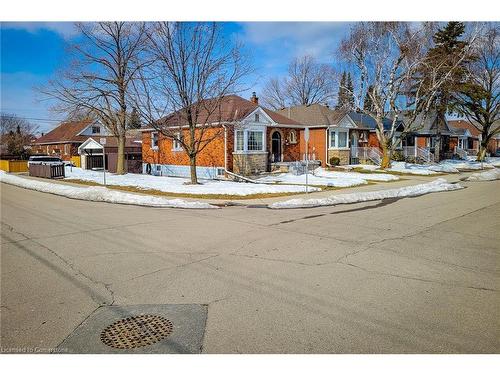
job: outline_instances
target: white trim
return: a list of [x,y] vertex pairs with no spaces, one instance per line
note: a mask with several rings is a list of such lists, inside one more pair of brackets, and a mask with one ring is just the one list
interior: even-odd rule
[[[180,143],[181,136],[181,132],[178,132],[174,133],[174,138],[172,138],[172,147],[171,151],[174,152],[178,152],[183,151],[183,148],[181,144]],[[177,148],[176,146],[177,144]]]
[[274,124],[276,124],[268,114],[259,106],[256,108],[251,113],[241,120],[241,122],[246,122],[254,124],[265,125],[269,125],[264,122],[260,121],[263,119],[259,118],[259,121],[260,122],[255,122],[254,119],[254,114],[258,112],[260,113],[258,114],[263,114],[265,118],[267,118],[269,123]]
[[[151,139],[151,149],[154,150],[158,150],[159,148],[159,140],[160,140],[159,136],[159,132],[157,131],[152,131],[150,135]],[[153,146],[154,133],[155,134],[157,135],[157,139],[156,146]]]
[[[349,150],[350,148],[350,133],[349,128],[339,127],[331,127],[328,129],[327,136],[328,143],[327,144],[328,150]],[[339,133],[346,133],[346,146],[339,147]],[[331,146],[332,134],[332,133],[336,133],[334,138],[335,142],[335,146],[333,147]]]

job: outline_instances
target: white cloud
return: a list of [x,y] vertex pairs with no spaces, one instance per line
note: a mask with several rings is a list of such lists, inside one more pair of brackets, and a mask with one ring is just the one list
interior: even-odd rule
[[59,34],[65,39],[69,39],[74,36],[78,34],[73,22],[2,22],[2,28],[7,28],[20,29],[25,30],[32,33],[35,33],[43,29],[50,30]]
[[343,22],[250,22],[241,24],[243,31],[243,37],[247,42],[262,46],[267,45],[269,49],[275,49],[276,53],[281,55],[285,54],[293,57],[308,54],[314,56],[320,60],[330,60],[336,49],[340,41],[348,31],[350,24]]

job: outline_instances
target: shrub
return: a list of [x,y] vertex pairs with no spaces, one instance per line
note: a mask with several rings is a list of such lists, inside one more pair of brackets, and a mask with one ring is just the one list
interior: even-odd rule
[[330,160],[330,165],[334,166],[338,166],[340,163],[340,158],[336,157],[331,157]]
[[392,160],[397,161],[405,161],[405,157],[403,153],[400,151],[395,151],[392,155]]

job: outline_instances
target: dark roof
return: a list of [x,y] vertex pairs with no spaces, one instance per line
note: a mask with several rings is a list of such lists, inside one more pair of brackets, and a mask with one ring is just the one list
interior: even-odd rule
[[33,143],[36,144],[54,143],[58,142],[62,143],[73,142],[81,142],[85,141],[89,137],[85,136],[81,136],[77,135],[79,133],[93,121],[90,120],[83,120],[85,121],[80,121],[64,122],[46,134],[35,140]]
[[333,110],[327,106],[319,104],[312,104],[310,105],[304,105],[288,107],[277,111],[280,114],[296,121],[302,124],[311,126],[318,125],[325,125],[325,126],[337,124],[345,114],[345,111]]
[[[362,128],[372,130],[374,130],[378,127],[374,118],[365,114],[352,111],[347,113],[350,119],[355,123],[358,128]],[[389,131],[392,126],[392,119],[388,118],[384,118],[383,121],[384,130]],[[397,119],[397,127],[403,124],[403,121]]]
[[[211,108],[209,110],[201,108],[198,118],[205,124],[210,124],[220,122],[233,122],[242,120],[252,113],[255,109],[259,107],[276,123],[284,125],[302,125],[291,119],[271,110],[262,107],[237,95],[229,95],[221,98],[218,110],[212,110],[217,104],[214,99],[206,99],[201,107]],[[185,118],[184,111],[179,110],[157,121],[164,126],[177,126],[188,125]]]
[[472,124],[468,121],[464,120],[448,120],[448,124],[450,128],[453,132],[454,133],[458,135],[464,135],[466,130],[470,130],[469,131],[473,137],[477,137],[480,135],[480,131]]

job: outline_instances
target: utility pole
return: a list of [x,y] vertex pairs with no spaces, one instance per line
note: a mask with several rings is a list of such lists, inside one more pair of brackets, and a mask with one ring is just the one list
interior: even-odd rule
[[304,138],[306,143],[306,181],[306,195],[308,192],[308,158],[309,158],[308,154],[308,150],[309,132],[309,128],[307,127],[306,126],[304,134]]

